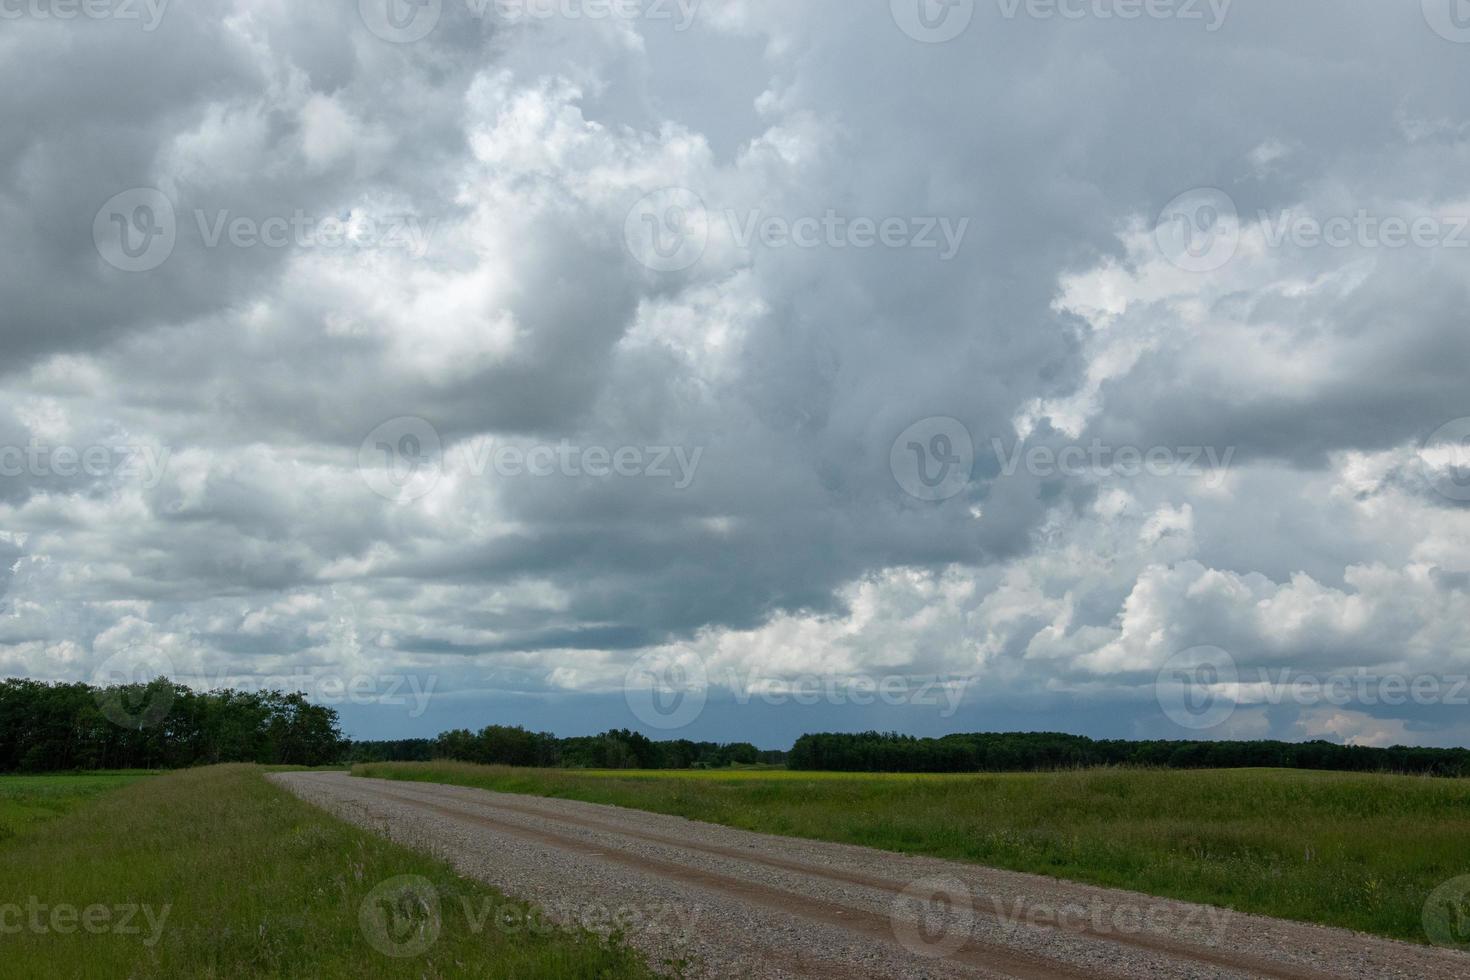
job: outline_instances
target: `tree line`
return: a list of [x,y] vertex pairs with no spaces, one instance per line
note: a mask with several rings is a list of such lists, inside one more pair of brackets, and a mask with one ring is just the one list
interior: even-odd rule
[[1408,747],[1375,748],[1326,742],[1102,740],[1060,733],[967,733],[928,739],[888,732],[807,734],[788,752],[761,750],[749,742],[656,741],[626,728],[571,738],[504,725],[447,731],[434,738],[350,742],[342,736],[336,710],[310,703],[303,693],[222,691],[198,692],[161,678],[151,683],[109,687],[15,679],[0,680],[0,772],[43,772],[91,769],[178,768],[227,762],[318,766],[352,762],[457,760],[475,763],[556,768],[647,769],[725,768],[732,765],[783,764],[794,770],[939,773],[1036,771],[1105,766],[1187,769],[1261,767],[1470,777],[1470,750]]
[[76,770],[181,768],[227,762],[314,766],[340,762],[348,744],[340,732],[337,711],[309,703],[301,693],[221,691],[200,693],[162,678],[148,684],[96,687],[83,683],[47,683],[23,679],[0,679],[0,772],[46,772]]
[[797,740],[786,761],[792,770],[931,773],[1036,771],[1105,766],[1123,766],[1185,769],[1261,767],[1361,772],[1385,772],[1457,777],[1470,776],[1470,750],[1396,746],[1389,748],[1341,745],[1324,741],[1293,743],[1267,740],[1237,741],[1100,740],[1060,733],[971,733],[925,739],[896,733],[869,732],[853,734],[807,734]]
[[442,733],[436,739],[354,742],[348,760],[355,762],[396,761],[426,761],[443,758],[482,764],[552,768],[647,769],[723,768],[735,764],[782,764],[786,753],[759,749],[751,743],[696,742],[684,739],[657,742],[642,734],[626,729],[611,730],[598,735],[563,738],[544,732],[534,732],[518,726],[490,725],[475,733],[465,728]]

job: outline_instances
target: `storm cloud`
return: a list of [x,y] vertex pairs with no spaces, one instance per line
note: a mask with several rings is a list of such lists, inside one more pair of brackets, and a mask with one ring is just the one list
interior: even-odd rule
[[[638,662],[684,662],[710,678],[709,708],[686,733],[780,744],[804,730],[1034,728],[1120,735],[1184,735],[1155,697],[1160,672],[1180,650],[1220,647],[1246,682],[1264,671],[1447,677],[1470,673],[1470,490],[1464,482],[1470,289],[1470,40],[1435,0],[1125,4],[812,0],[553,2],[207,0],[107,5],[89,17],[41,1],[8,7],[0,37],[0,223],[10,244],[0,275],[0,671],[81,680],[127,649],[161,651],[186,683],[310,676],[434,675],[436,699],[421,718],[384,703],[344,709],[351,735],[399,736],[501,720],[571,733],[642,723],[621,692]],[[1247,684],[1223,733],[1458,745],[1470,734],[1450,703],[1273,703]],[[961,677],[965,706],[943,720],[924,704],[742,704],[735,676],[778,686],[801,677]]]

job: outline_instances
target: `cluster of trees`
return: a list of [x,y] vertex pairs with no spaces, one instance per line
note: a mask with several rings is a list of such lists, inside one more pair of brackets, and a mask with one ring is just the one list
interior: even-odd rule
[[351,763],[397,762],[419,762],[432,761],[438,757],[436,739],[414,738],[412,739],[357,741],[351,743],[346,760]]
[[733,764],[782,763],[786,753],[760,750],[750,743],[721,743],[680,740],[656,742],[639,733],[623,729],[587,737],[560,738],[549,733],[529,731],[523,728],[493,725],[476,732],[462,729],[446,732],[432,740],[422,739],[387,742],[355,742],[351,748],[350,761],[423,761],[440,757],[476,763],[531,767],[677,769],[728,767]]
[[198,693],[162,678],[151,683],[101,688],[82,683],[52,684],[22,679],[0,679],[0,772],[42,772],[84,769],[175,768],[230,762],[319,766],[339,761],[346,747],[335,710],[310,704],[301,693],[221,691]]
[[1461,777],[1470,776],[1470,750],[1404,747],[1380,748],[1340,745],[1323,741],[1292,743],[1276,741],[1149,741],[1099,740],[1059,733],[978,733],[949,735],[941,738],[919,738],[893,733],[870,732],[855,734],[809,734],[798,739],[788,756],[788,768],[799,770],[906,772],[1034,771],[1097,766],[1142,766],[1186,769],[1209,768],[1266,767],[1366,772],[1389,772]]

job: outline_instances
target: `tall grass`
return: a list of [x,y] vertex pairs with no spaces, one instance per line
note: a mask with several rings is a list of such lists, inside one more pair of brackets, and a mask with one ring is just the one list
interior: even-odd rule
[[150,775],[145,771],[132,771],[34,776],[0,776],[0,844],[38,824],[61,815],[83,804],[97,795],[129,784]]
[[737,772],[620,773],[514,769],[453,763],[386,763],[355,766],[355,775],[454,783],[507,792],[554,796],[649,810],[764,832],[837,841],[985,864],[1423,942],[1422,910],[1429,893],[1444,881],[1470,872],[1470,780],[1278,770],[1163,771],[1106,769],[1046,773],[937,776]]
[[[624,945],[585,933],[521,928],[511,931],[463,914],[470,909],[518,910],[524,924],[526,906],[458,876],[443,861],[408,850],[334,819],[266,781],[256,766],[224,766],[155,776],[106,794],[0,845],[0,974],[6,977],[145,978],[327,977],[645,978],[647,965]],[[385,955],[363,923],[364,908],[394,952],[414,949],[399,942],[431,937],[430,918],[439,923],[438,935],[423,952],[401,958]],[[431,911],[424,889],[440,904],[438,916]]]

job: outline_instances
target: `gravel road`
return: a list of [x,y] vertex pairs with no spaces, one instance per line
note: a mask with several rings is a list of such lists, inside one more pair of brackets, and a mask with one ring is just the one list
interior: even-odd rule
[[[655,962],[694,977],[1074,978],[1280,978],[1286,980],[1353,978],[1432,980],[1470,977],[1470,956],[1141,895],[964,864],[843,845],[758,834],[636,810],[433,784],[356,778],[335,773],[277,773],[270,777],[299,796],[345,819],[449,860],[461,873],[541,906],[549,922],[576,923],[606,934],[614,924]],[[441,916],[467,915],[472,928],[525,928],[536,923],[499,921],[499,911],[444,907]]]

